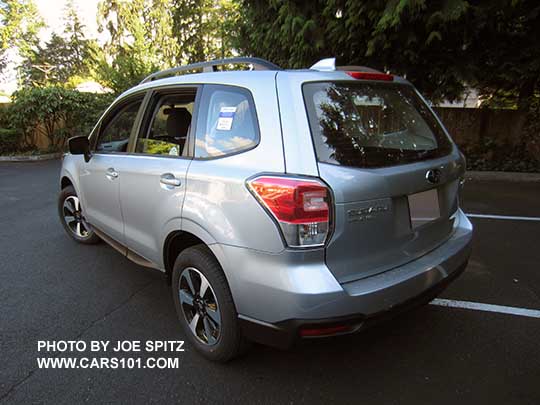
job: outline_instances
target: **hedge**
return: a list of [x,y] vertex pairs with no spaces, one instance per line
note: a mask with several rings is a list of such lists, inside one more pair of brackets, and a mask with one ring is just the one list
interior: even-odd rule
[[53,151],[63,150],[67,139],[72,136],[89,133],[102,113],[112,101],[113,97],[109,94],[100,94],[84,93],[60,87],[35,87],[23,89],[13,94],[13,103],[1,114],[0,121],[10,129],[15,129],[20,135],[19,148],[23,150],[35,147],[37,134],[47,137],[50,145],[48,150]]

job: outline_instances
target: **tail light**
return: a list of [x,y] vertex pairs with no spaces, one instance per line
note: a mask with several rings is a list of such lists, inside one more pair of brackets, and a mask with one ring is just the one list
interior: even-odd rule
[[312,180],[281,177],[260,176],[247,182],[249,188],[262,205],[271,213],[278,223],[285,240],[290,247],[310,247],[324,245],[329,232],[330,212],[330,194],[328,188],[322,183],[316,180]]
[[392,81],[394,79],[393,75],[377,72],[364,72],[354,71],[350,71],[345,73],[356,79],[367,80]]

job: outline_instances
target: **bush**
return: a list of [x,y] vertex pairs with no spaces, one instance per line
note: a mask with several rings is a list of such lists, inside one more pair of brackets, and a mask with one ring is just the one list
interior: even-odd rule
[[99,95],[88,93],[84,93],[60,87],[36,87],[22,89],[14,94],[14,99],[10,112],[12,126],[22,134],[24,147],[35,145],[35,134],[41,134],[47,137],[50,143],[49,150],[62,150],[68,138],[77,135],[89,133],[101,113],[112,100],[112,95]]
[[20,145],[22,137],[20,132],[15,129],[4,128],[0,128],[0,155],[7,154],[11,154],[15,153],[20,150]]

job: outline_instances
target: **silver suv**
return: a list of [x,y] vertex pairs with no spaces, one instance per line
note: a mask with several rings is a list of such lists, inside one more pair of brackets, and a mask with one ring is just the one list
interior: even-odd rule
[[[103,115],[89,136],[72,138],[61,169],[59,212],[65,231],[78,242],[89,244],[104,240],[134,262],[167,273],[178,317],[192,345],[211,360],[225,361],[241,353],[247,340],[286,348],[298,340],[357,332],[382,317],[429,301],[465,269],[470,253],[472,226],[457,204],[465,160],[423,97],[405,79],[358,66],[334,67],[334,59],[325,59],[306,70],[283,70],[271,63],[257,58],[234,58],[186,66],[155,73],[119,97]],[[217,70],[218,66],[248,65],[250,70]]]

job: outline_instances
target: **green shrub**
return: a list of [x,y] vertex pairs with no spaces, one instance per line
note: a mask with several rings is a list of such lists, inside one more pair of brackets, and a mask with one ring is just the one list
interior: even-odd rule
[[0,155],[11,154],[15,153],[20,150],[20,146],[22,138],[21,134],[18,130],[14,129],[4,128],[0,128]]
[[88,93],[84,93],[60,87],[34,87],[20,90],[14,94],[14,100],[10,110],[12,126],[20,131],[24,138],[23,143],[27,146],[33,144],[33,135],[37,132],[47,137],[50,143],[49,150],[62,150],[68,138],[77,135],[88,134],[100,115],[112,99],[112,95],[99,95]]

